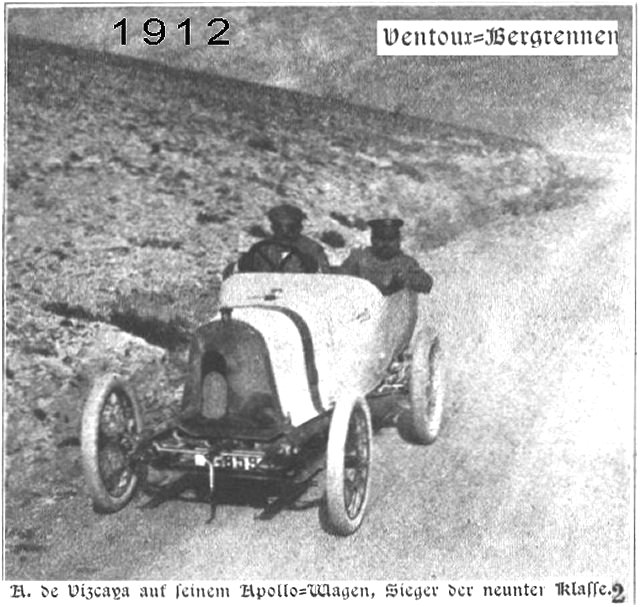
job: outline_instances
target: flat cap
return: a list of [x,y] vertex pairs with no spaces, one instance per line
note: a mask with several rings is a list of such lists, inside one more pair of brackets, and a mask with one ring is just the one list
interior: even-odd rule
[[283,204],[271,208],[267,213],[268,218],[272,221],[277,221],[281,219],[290,219],[301,222],[307,217],[305,213],[302,210],[295,206],[290,204]]
[[396,218],[384,218],[382,219],[376,219],[368,221],[367,223],[371,230],[372,234],[381,238],[397,238],[400,234],[400,229],[404,224],[403,220]]

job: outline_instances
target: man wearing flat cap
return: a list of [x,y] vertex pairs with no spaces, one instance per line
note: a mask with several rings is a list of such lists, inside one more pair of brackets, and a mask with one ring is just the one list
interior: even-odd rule
[[255,244],[239,258],[238,267],[239,272],[326,272],[329,267],[329,262],[323,247],[318,243],[302,234],[302,225],[306,215],[302,210],[292,204],[282,204],[272,208],[266,213],[271,223],[272,236]]
[[353,250],[341,266],[341,273],[357,276],[368,280],[378,287],[385,296],[405,288],[422,293],[429,293],[432,287],[433,281],[432,277],[422,269],[416,260],[402,252],[400,244],[401,240],[400,229],[403,224],[402,219],[376,219],[368,222],[371,232],[371,247]]

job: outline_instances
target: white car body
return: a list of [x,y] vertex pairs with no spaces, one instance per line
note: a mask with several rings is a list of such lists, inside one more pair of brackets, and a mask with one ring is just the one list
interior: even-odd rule
[[[327,274],[244,273],[233,275],[223,283],[220,295],[220,311],[230,310],[232,318],[247,323],[262,335],[266,343],[282,412],[290,419],[293,426],[299,426],[335,404],[345,394],[367,394],[383,380],[389,364],[410,342],[417,316],[417,295],[405,289],[390,296],[383,296],[373,284],[357,277]],[[224,312],[219,312],[213,320],[221,320]]]

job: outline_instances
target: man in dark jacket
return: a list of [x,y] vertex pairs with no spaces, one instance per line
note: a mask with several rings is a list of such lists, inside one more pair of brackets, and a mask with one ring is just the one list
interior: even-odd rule
[[378,287],[385,296],[405,288],[422,293],[429,293],[432,287],[433,281],[432,277],[422,269],[416,260],[402,252],[400,231],[403,221],[399,219],[378,219],[367,222],[371,229],[371,247],[353,250],[341,266],[341,273],[357,276],[368,280]]
[[238,262],[238,272],[326,272],[329,267],[329,262],[323,247],[318,243],[302,234],[302,225],[306,216],[302,210],[295,206],[288,204],[283,204],[272,208],[268,211],[267,215],[271,223],[272,237],[262,240],[255,244],[245,253],[241,256]]

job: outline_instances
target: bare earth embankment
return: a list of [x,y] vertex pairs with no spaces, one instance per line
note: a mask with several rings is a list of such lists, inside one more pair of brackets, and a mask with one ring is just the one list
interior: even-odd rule
[[[238,578],[238,572],[252,578],[395,578],[515,576],[625,569],[628,546],[628,377],[630,313],[621,302],[628,302],[630,237],[626,174],[612,162],[579,175],[568,175],[561,161],[534,144],[225,79],[192,75],[142,63],[11,38],[8,53],[7,336],[5,461],[6,575],[11,578]],[[251,507],[222,508],[216,525],[203,527],[207,506],[172,502],[150,512],[132,508],[112,518],[91,513],[80,473],[78,435],[81,407],[94,375],[113,369],[132,377],[151,421],[177,405],[188,330],[213,312],[222,267],[264,231],[263,211],[282,200],[298,203],[309,213],[309,234],[323,240],[337,263],[353,245],[366,241],[363,220],[384,211],[407,217],[407,248],[433,270],[438,287],[429,302],[429,314],[441,329],[451,357],[451,405],[441,442],[426,450],[406,445],[390,430],[376,437],[376,497],[362,532],[342,542],[321,533],[315,509],[286,513],[270,523],[254,522]]]

